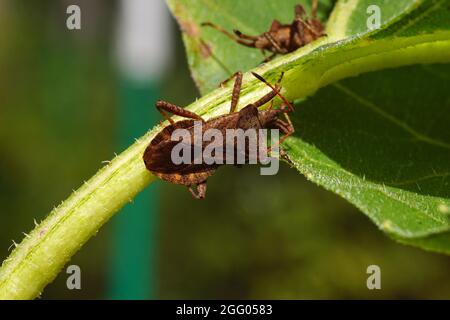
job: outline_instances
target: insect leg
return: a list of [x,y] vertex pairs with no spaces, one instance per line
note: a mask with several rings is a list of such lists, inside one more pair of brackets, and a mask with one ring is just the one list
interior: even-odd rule
[[294,127],[283,121],[279,119],[278,118],[279,123],[279,125],[278,123],[280,129],[284,134],[284,135],[280,140],[278,143],[278,144],[282,144],[287,138],[295,132]]
[[285,150],[281,148],[279,148],[279,155],[287,162],[293,166],[295,166],[294,162],[290,159]]
[[291,26],[290,43],[291,50],[293,50],[294,45],[295,35],[298,34],[300,42],[300,47],[304,45],[306,43],[304,26],[304,22],[303,15],[306,13],[301,5],[297,5],[295,8],[295,19]]
[[266,60],[267,57],[266,52],[266,50],[264,48],[261,48],[260,51]]
[[280,89],[273,88],[273,91],[270,92],[265,95],[255,102],[252,104],[257,108],[265,104],[271,100],[279,93],[278,90]]
[[266,49],[262,48],[260,50],[263,56],[264,56],[264,60],[260,63],[265,63],[273,59],[277,54],[276,52],[271,54],[272,55],[268,56],[266,54]]
[[240,93],[242,82],[242,77],[243,77],[241,72],[237,72],[235,81],[232,93],[232,97],[230,109],[230,113],[234,113],[236,110],[240,95]]
[[272,89],[272,92],[271,92],[267,94],[253,104],[257,107],[257,108],[263,105],[272,99],[277,95],[283,100],[286,105],[288,105],[292,112],[294,110],[291,104],[284,96],[280,94],[280,89],[279,84],[281,81],[284,74],[285,73],[282,73],[275,87],[269,83],[261,76],[254,72],[251,73],[256,77],[256,78],[264,83]]
[[272,152],[270,151],[275,147],[280,145],[291,135],[295,132],[294,127],[289,123],[285,122],[281,119],[277,119],[273,124],[273,128],[278,129],[284,134],[282,138],[274,145],[268,148],[268,152]]
[[251,47],[255,47],[254,41],[250,42],[247,42],[241,39],[227,31],[220,27],[216,25],[211,22],[205,22],[200,25],[202,26],[208,26],[213,28],[222,33],[234,41],[245,46]]
[[264,53],[265,59],[261,62],[264,63],[265,63],[273,59],[278,53],[276,51],[274,54],[273,52],[270,56],[266,57]]
[[286,120],[289,125],[289,126],[293,128],[293,125],[291,120],[288,114],[286,112],[284,113],[283,114]]
[[284,54],[288,52],[288,50],[284,48],[281,48],[277,41],[273,38],[271,34],[265,31],[264,36],[272,45],[275,48],[275,52],[278,53]]
[[[287,122],[284,121],[280,119],[276,119],[270,127],[274,129],[279,129],[284,135],[289,134],[294,131],[293,127]],[[281,142],[281,139],[280,140]]]
[[239,73],[240,73],[242,72],[238,71],[234,73],[230,76],[221,82],[220,81],[219,87],[222,87],[228,82],[232,79],[236,77]]
[[292,120],[291,122],[289,115],[288,117],[288,112],[292,111],[291,110],[284,102],[280,105],[280,110],[284,111],[283,114],[286,120],[289,125],[289,126],[293,127]]
[[[316,23],[313,21],[317,21],[316,17],[317,13],[317,8],[318,4],[317,0],[312,0],[312,6],[311,4],[312,17],[306,21],[303,17],[305,13],[304,8],[300,5],[296,5],[295,10],[295,20],[294,24],[300,37],[302,45],[306,44],[304,32],[304,28],[306,28],[317,38],[323,35],[322,32],[319,32],[314,28]],[[292,32],[291,35],[292,37]]]
[[156,102],[156,107],[158,111],[162,114],[164,118],[170,122],[172,125],[174,122],[174,120],[170,118],[166,112],[169,112],[175,115],[181,116],[186,118],[190,118],[196,120],[204,121],[202,117],[192,112],[182,108],[178,106],[162,100],[160,100]]
[[[290,31],[289,46],[290,51],[294,51],[297,47],[300,47],[304,45],[305,41],[304,29],[302,24],[301,23],[301,22],[296,19],[297,20],[294,20],[290,27]],[[298,35],[299,41],[301,43],[297,44],[295,42],[295,36]]]
[[280,22],[279,21],[275,19],[275,21],[274,19],[269,30],[270,32],[274,32],[278,31],[281,27],[282,26]]
[[193,187],[192,185],[188,187],[189,190],[192,195],[195,199],[204,199],[206,194],[207,185],[207,181],[206,180],[202,182],[197,184],[197,192],[194,191],[192,187]]
[[236,110],[237,105],[239,100],[242,81],[243,76],[242,72],[239,71],[235,73],[232,76],[221,82],[220,86],[224,86],[222,85],[227,82],[231,79],[235,77],[235,82],[233,87],[231,103],[230,109],[230,113],[234,113]]
[[305,13],[305,11],[302,5],[298,4],[297,4],[294,9],[295,13],[295,14],[296,19],[302,19]]
[[303,8],[299,5],[295,7],[296,15],[296,20],[295,18],[297,31],[299,33],[302,43],[302,45],[306,43],[304,35],[304,28],[306,28],[317,38],[323,36],[322,28],[323,28],[320,22],[316,17],[318,4],[317,0],[312,0],[312,17],[306,21],[302,18],[305,12]]
[[325,35],[321,32],[316,31],[314,28],[312,28],[310,24],[305,22],[306,21],[302,21],[302,24],[311,31],[312,34],[317,38],[322,36]]

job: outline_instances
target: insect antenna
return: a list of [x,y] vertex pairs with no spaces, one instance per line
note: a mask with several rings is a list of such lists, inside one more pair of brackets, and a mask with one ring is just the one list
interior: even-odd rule
[[284,102],[289,108],[292,111],[294,111],[294,109],[292,105],[280,92],[281,86],[280,88],[279,84],[283,78],[284,72],[282,72],[280,78],[277,83],[275,87],[266,81],[263,77],[258,74],[254,72],[252,72],[253,76],[257,77],[256,78],[264,83],[272,89]]

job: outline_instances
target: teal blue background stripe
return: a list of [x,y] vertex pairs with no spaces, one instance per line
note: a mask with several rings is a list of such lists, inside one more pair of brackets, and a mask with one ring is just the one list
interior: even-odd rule
[[[153,184],[137,196],[132,203],[127,204],[113,219],[113,226],[107,297],[111,299],[154,299],[156,283],[155,269],[156,251],[156,227],[159,204],[159,194],[157,186]],[[158,86],[154,84],[144,84],[128,80],[123,80],[120,91],[120,102],[118,115],[118,145],[119,151],[124,149],[142,135],[159,119],[154,104],[158,96]]]

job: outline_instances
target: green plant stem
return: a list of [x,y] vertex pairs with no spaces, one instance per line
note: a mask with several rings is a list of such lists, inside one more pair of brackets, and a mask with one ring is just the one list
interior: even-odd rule
[[[24,239],[4,262],[0,270],[0,299],[30,299],[39,296],[45,286],[53,280],[64,266],[89,238],[95,234],[108,219],[139,192],[155,179],[146,169],[142,160],[142,155],[147,145],[162,126],[157,126],[108,164],[60,205]],[[365,72],[418,63],[450,62],[450,33],[442,32],[431,35],[400,38],[393,40],[370,40],[363,38],[354,38],[330,44],[323,40],[303,48],[292,54],[281,57],[254,70],[274,83],[282,72],[286,72],[282,84],[288,99],[294,100],[303,98],[314,93],[317,89],[338,80]],[[186,108],[208,118],[225,113],[229,110],[231,94],[230,84],[227,88],[220,88],[191,104]],[[240,108],[265,94],[270,89],[246,73],[240,101]]]

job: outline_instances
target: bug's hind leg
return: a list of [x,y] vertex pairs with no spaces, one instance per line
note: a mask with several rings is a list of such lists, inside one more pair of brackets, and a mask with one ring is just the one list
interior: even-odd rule
[[302,19],[306,12],[305,11],[305,10],[301,4],[297,4],[297,6],[296,4],[294,8],[295,18],[298,19]]
[[204,199],[206,194],[207,186],[207,181],[205,180],[204,182],[198,183],[196,188],[197,190],[197,192],[194,191],[193,186],[194,185],[189,186],[188,188],[190,192],[195,199]]
[[238,30],[233,30],[234,34],[238,37],[242,39],[244,39],[254,41],[258,40],[258,37],[256,36],[252,36],[244,34]]
[[[248,39],[251,36],[245,36],[239,32],[239,36],[235,30],[236,35],[234,35],[227,31],[221,27],[211,22],[205,22],[200,25],[202,26],[206,26],[211,27],[222,33],[234,41],[245,46],[254,48],[255,46],[255,41],[253,40]],[[247,39],[249,40],[248,41],[244,41],[243,39]]]
[[265,32],[263,35],[271,44],[273,46],[275,53],[285,54],[288,53],[288,50],[284,48],[282,48],[278,42],[269,32]]
[[264,51],[262,51],[265,58],[264,59],[261,63],[266,63],[272,60],[278,53],[277,52],[270,54],[272,55],[266,56]]
[[224,80],[220,82],[219,87],[224,87],[226,83],[227,84],[231,79],[241,76],[239,77],[242,77],[242,72],[240,71],[238,71],[234,73],[230,76]]
[[270,146],[267,151],[271,153],[274,148],[278,148],[279,150],[280,155],[283,156],[284,150],[282,151],[281,147],[280,146],[285,140],[295,132],[294,128],[291,123],[283,121],[284,120],[278,119],[273,123],[272,128],[280,130],[283,134],[283,135],[275,144]]
[[165,101],[161,100],[160,100],[156,102],[156,106],[157,110],[161,113],[166,120],[168,120],[172,125],[174,122],[174,120],[170,118],[166,112],[169,112],[175,115],[181,116],[187,118],[198,120],[205,122],[202,117],[194,113],[183,108]]
[[295,164],[290,158],[287,153],[284,149],[280,147],[279,150],[279,154],[281,158],[282,158],[288,163],[292,166],[295,166]]
[[234,113],[236,110],[238,103],[239,100],[242,83],[242,80],[243,76],[241,72],[237,72],[235,82],[233,87],[231,104],[230,109],[230,113]]
[[274,86],[267,82],[263,77],[258,74],[254,72],[252,72],[253,76],[254,76],[259,80],[265,84],[272,89],[272,92],[270,92],[255,102],[253,103],[257,108],[272,100],[277,94],[282,100],[289,108],[292,112],[294,110],[292,105],[280,92],[281,88],[280,84],[284,74],[284,72],[281,73],[279,80],[278,80],[276,85]]
[[232,93],[231,104],[229,113],[234,113],[236,110],[238,103],[240,95],[241,88],[243,75],[241,71],[237,71],[232,75],[231,76],[220,83],[220,87],[224,87],[222,86],[233,78],[235,78],[235,80]]
[[[302,6],[298,4],[295,8],[295,19],[291,25],[290,30],[289,48],[292,52],[293,51],[300,46],[300,47],[304,45],[306,41],[305,36],[305,32],[303,22],[303,16],[305,12]],[[296,39],[297,41],[299,43],[296,43]],[[297,40],[296,38],[297,35]]]

